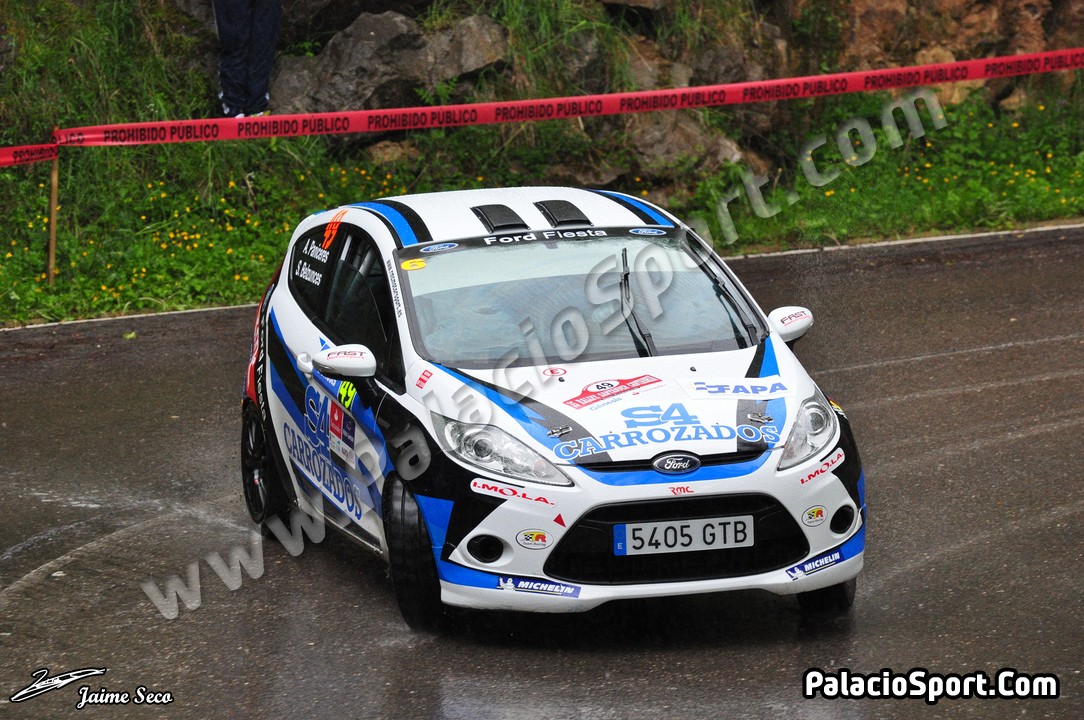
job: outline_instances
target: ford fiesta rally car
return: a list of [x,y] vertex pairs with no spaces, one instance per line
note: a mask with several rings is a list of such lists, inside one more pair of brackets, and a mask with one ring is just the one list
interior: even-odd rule
[[789,348],[814,322],[808,309],[787,306],[765,315],[731,272],[692,229],[661,208],[620,193],[541,187],[443,192],[358,203],[309,216],[294,231],[283,265],[260,303],[244,392],[242,466],[244,496],[252,520],[264,527],[316,518],[331,523],[387,560],[403,618],[414,628],[440,629],[452,607],[564,612],[587,610],[607,601],[755,588],[797,596],[804,607],[846,609],[853,601],[856,576],[862,568],[865,534],[864,475],[847,418],[808,376]]

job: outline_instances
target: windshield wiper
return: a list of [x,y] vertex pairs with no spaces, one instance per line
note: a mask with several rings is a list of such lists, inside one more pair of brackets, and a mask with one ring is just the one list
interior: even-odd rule
[[759,343],[760,336],[755,326],[745,316],[730,290],[716,278],[712,277],[712,282],[716,295],[727,314],[728,319],[735,333],[735,338],[738,342],[739,348],[747,347],[748,343],[741,337],[738,327],[730,311],[731,307],[738,317],[745,331],[747,337],[755,344]]
[[710,259],[704,253],[703,246],[699,247],[690,241],[687,233],[686,241],[691,249],[696,248],[694,251],[703,271],[707,274],[713,286],[714,291],[727,313],[728,319],[735,332],[735,336],[740,348],[748,347],[747,343],[743,342],[738,332],[738,328],[730,311],[732,309],[737,316],[748,337],[754,344],[758,344],[761,338],[756,326],[745,314],[730,289],[708,265]]
[[638,353],[641,357],[657,355],[657,350],[654,344],[651,334],[644,329],[634,311],[630,280],[630,271],[627,259],[627,248],[622,248],[622,269],[620,281],[620,292],[621,310],[637,348]]

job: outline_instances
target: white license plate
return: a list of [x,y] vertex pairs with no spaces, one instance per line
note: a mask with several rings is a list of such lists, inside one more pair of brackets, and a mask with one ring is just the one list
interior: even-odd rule
[[752,515],[672,521],[615,525],[614,530],[614,554],[620,556],[700,551],[754,546],[754,519]]

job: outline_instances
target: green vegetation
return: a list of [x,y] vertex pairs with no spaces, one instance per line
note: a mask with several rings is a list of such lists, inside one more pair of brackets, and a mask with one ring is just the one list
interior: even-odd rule
[[[56,285],[45,277],[50,163],[0,168],[0,199],[7,217],[0,243],[0,325],[255,301],[274,272],[293,226],[309,212],[363,199],[438,189],[554,182],[548,172],[566,156],[635,167],[617,121],[593,120],[460,128],[413,133],[407,137],[418,152],[395,161],[376,163],[360,143],[319,137],[193,144],[61,149]],[[893,150],[877,130],[878,151],[870,162],[852,168],[834,153],[834,126],[847,118],[865,116],[876,129],[884,96],[847,96],[792,103],[797,124],[765,136],[737,137],[742,129],[728,110],[702,111],[708,123],[757,148],[776,165],[765,199],[784,209],[772,218],[755,217],[743,199],[730,203],[740,240],[728,248],[714,214],[720,197],[738,181],[740,167],[729,167],[709,176],[690,172],[682,186],[630,172],[614,181],[612,188],[659,199],[682,215],[702,217],[724,253],[818,245],[962,229],[1011,227],[1020,223],[1084,214],[1084,78],[1063,73],[1024,81],[1032,101],[1016,112],[995,113],[979,96],[947,110],[949,125]],[[211,113],[215,88],[205,69],[215,39],[161,0],[41,0],[0,5],[0,147],[48,142],[53,127],[201,117]],[[514,70],[482,80],[479,92],[496,97],[539,97],[588,91],[598,72],[567,62],[588,42],[601,48],[607,89],[631,88],[625,60],[636,18],[611,16],[590,0],[490,0],[481,4],[440,0],[421,21],[430,29],[444,26],[479,6],[509,28]],[[750,4],[735,0],[677,3],[673,16],[653,29],[655,40],[678,60],[723,37],[739,38],[756,24]],[[798,146],[816,132],[829,135],[818,161],[840,166],[840,177],[819,189],[806,183],[797,167]],[[792,34],[823,32],[827,17],[813,12],[827,0],[800,17]],[[459,89],[449,84],[419,94],[419,104],[443,102]],[[813,62],[831,63],[832,41]],[[796,189],[801,201],[787,206],[784,193]],[[320,50],[304,42],[295,49],[300,55]],[[692,167],[687,158],[674,158],[675,168]]]
[[[787,249],[976,229],[1008,229],[1027,223],[1084,215],[1084,116],[1081,112],[1083,83],[1078,78],[1075,91],[1066,96],[1036,88],[1035,95],[1051,98],[999,116],[977,93],[962,104],[945,108],[947,127],[935,130],[924,111],[926,135],[917,139],[904,134],[905,145],[893,150],[880,127],[880,111],[888,96],[866,95],[851,110],[823,123],[817,132],[827,135],[827,143],[816,151],[817,166],[824,172],[836,167],[840,175],[821,188],[809,185],[798,166],[799,138],[787,148],[791,166],[780,168],[779,181],[763,187],[765,202],[781,209],[770,218],[758,217],[742,195],[727,206],[739,236],[731,252],[747,252],[751,249]],[[702,180],[684,208],[687,215],[700,215],[723,254],[728,252],[715,209],[728,190],[741,182],[736,173]],[[835,126],[845,118],[865,117],[873,128],[878,147],[869,161],[855,166],[845,163],[835,143]],[[788,206],[786,194],[796,190],[799,200]]]

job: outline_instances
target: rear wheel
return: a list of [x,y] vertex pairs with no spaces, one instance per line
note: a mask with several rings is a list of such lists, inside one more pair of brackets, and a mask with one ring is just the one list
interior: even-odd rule
[[847,611],[853,606],[856,593],[856,577],[844,582],[816,590],[797,594],[798,600],[801,608],[804,612],[817,613],[843,613]]
[[441,600],[440,584],[430,538],[414,495],[398,476],[392,475],[387,479],[384,490],[385,531],[388,545],[390,572],[400,611],[408,626],[417,631],[434,632],[447,631],[451,626],[451,617],[448,609]]
[[250,516],[265,536],[269,535],[266,523],[273,517],[278,517],[288,523],[288,504],[271,455],[268,448],[260,414],[254,405],[246,404],[243,415],[241,462],[242,486],[245,503]]

